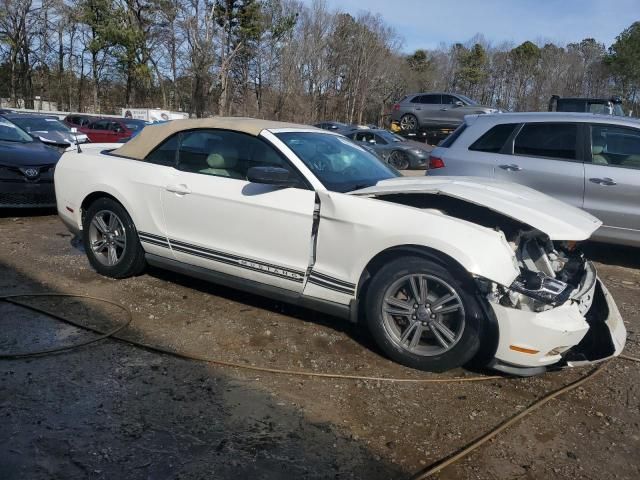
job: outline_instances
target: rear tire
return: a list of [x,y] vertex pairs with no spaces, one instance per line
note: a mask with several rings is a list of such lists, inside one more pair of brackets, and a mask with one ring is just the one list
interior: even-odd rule
[[421,257],[405,256],[392,261],[379,270],[372,279],[365,301],[366,318],[369,330],[376,342],[388,357],[397,362],[410,367],[426,371],[439,372],[462,366],[474,357],[479,350],[486,320],[474,292],[473,282],[439,264]]
[[82,236],[86,254],[92,267],[99,273],[105,276],[115,278],[124,278],[137,275],[143,271],[146,265],[144,251],[140,243],[136,229],[130,216],[121,204],[110,198],[103,197],[96,200],[89,206],[84,216]]

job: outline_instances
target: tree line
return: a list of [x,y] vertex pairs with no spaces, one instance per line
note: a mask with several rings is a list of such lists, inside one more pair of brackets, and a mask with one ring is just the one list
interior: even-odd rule
[[411,91],[443,90],[462,93],[482,103],[508,110],[544,110],[552,93],[567,96],[622,96],[627,109],[636,109],[640,99],[635,95],[640,82],[640,22],[633,23],[608,47],[591,38],[565,45],[527,41],[520,45],[492,44],[478,34],[468,42],[402,53],[402,38],[379,16],[364,12],[356,16],[329,9],[323,0],[303,4],[296,0],[0,0],[0,97],[9,99],[10,106],[36,107],[36,97],[56,103],[59,110],[118,114],[120,107],[156,107],[187,112],[194,116],[243,115],[310,123],[324,118],[353,122],[381,122],[392,103]]

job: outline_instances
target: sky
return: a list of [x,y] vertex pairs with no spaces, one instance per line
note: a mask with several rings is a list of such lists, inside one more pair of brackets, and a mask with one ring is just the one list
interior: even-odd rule
[[[550,41],[562,45],[588,38],[593,38],[609,47],[615,40],[616,36],[635,21],[640,21],[640,0],[325,0],[331,9],[343,11],[355,15],[364,11],[380,14],[386,23],[394,28],[404,40],[402,50],[408,53],[420,48],[431,49],[438,47],[442,41],[447,44],[458,42],[464,43],[479,33],[493,44],[499,44],[505,41],[518,45],[528,39],[536,43]],[[304,0],[308,5],[314,0]]]

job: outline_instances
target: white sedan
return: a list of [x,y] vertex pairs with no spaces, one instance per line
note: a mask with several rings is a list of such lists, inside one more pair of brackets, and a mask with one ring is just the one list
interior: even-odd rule
[[475,360],[505,372],[524,375],[540,373],[553,364],[577,365],[618,355],[625,345],[626,331],[616,305],[591,264],[580,253],[577,242],[587,239],[602,223],[589,214],[521,185],[476,178],[405,178],[361,147],[337,134],[305,126],[253,119],[216,118],[178,121],[147,128],[124,146],[90,144],[62,156],[54,173],[58,213],[67,226],[82,237],[90,264],[101,274],[120,279],[138,274],[149,264],[289,302],[365,324],[384,353],[400,363],[423,370],[444,371]]

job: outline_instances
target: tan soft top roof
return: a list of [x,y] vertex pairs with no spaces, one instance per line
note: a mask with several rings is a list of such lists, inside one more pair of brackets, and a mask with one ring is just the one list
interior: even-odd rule
[[175,120],[163,124],[147,126],[135,137],[112,153],[130,158],[142,160],[154,149],[166,139],[177,132],[188,130],[206,128],[212,128],[232,130],[256,136],[266,129],[293,128],[315,129],[315,127],[297,124],[282,122],[241,117],[213,117],[215,118]]

